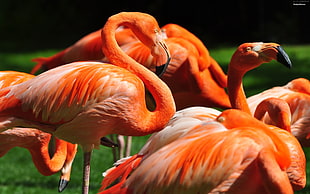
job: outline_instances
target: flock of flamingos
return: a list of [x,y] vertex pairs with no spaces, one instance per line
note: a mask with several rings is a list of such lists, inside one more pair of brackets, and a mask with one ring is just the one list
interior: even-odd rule
[[[142,149],[132,156],[120,159],[104,173],[100,194],[113,193],[191,193],[257,193],[261,194],[292,193],[305,187],[306,182],[305,155],[301,146],[309,146],[310,128],[310,80],[300,78],[290,81],[284,86],[275,87],[246,99],[242,84],[242,79],[246,72],[274,59],[290,68],[292,64],[288,56],[279,44],[258,42],[241,44],[232,56],[226,75],[218,64],[210,55],[202,41],[186,29],[176,24],[168,24],[160,28],[155,18],[145,13],[133,12],[121,12],[110,17],[103,28],[84,37],[73,45],[51,57],[34,59],[37,63],[30,74],[11,71],[0,72],[0,158],[13,147],[17,146],[26,148],[30,151],[34,163],[40,173],[47,176],[61,171],[59,191],[64,190],[70,178],[71,165],[77,150],[77,145],[81,146],[84,153],[84,159],[82,193],[89,193],[90,162],[92,150],[102,145],[113,147],[118,146],[109,135],[118,135],[120,143],[125,136],[140,136],[152,134]],[[49,156],[49,142],[55,137],[54,157]],[[44,72],[36,76],[32,75],[40,70]]]

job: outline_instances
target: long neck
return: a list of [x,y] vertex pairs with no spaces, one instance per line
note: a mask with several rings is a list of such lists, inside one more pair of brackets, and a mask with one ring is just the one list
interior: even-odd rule
[[241,72],[233,68],[233,66],[232,61],[230,65],[229,64],[228,75],[228,92],[230,101],[232,108],[241,110],[250,114],[251,114],[247,101],[246,96],[244,92],[242,83],[242,79],[245,73],[246,72]]
[[154,98],[156,105],[155,111],[149,111],[145,107],[144,118],[138,117],[136,119],[140,118],[140,120],[134,121],[139,123],[139,126],[141,130],[138,135],[143,135],[152,131],[157,131],[165,125],[173,115],[175,111],[175,106],[173,98],[170,90],[167,85],[163,82],[153,73],[124,53],[118,45],[115,39],[115,32],[118,27],[124,24],[128,26],[132,29],[135,28],[134,22],[138,22],[130,18],[123,18],[113,20],[115,22],[107,22],[104,27],[102,31],[103,51],[104,53],[112,64],[125,68],[132,72],[140,78],[143,82]]
[[56,149],[52,158],[51,159],[49,154],[48,149],[50,138],[46,138],[40,145],[31,146],[31,148],[28,148],[32,156],[32,159],[36,167],[40,173],[46,176],[48,176],[60,171],[63,166],[67,156],[67,142],[60,140],[56,140],[56,144],[55,145]]
[[281,99],[277,98],[267,98],[258,104],[256,108],[254,113],[254,117],[260,120],[264,121],[264,117],[267,111],[271,121],[269,123],[267,119],[268,124],[272,122],[272,124],[289,132],[291,132],[290,128],[291,126],[291,113],[290,108],[287,102]]

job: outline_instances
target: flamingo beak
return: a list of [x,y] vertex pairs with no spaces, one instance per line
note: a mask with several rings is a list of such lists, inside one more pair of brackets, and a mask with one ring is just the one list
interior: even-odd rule
[[277,57],[277,61],[282,64],[289,68],[292,68],[292,64],[287,54],[283,49],[281,46],[277,46],[276,48],[278,52]]
[[158,66],[155,67],[155,74],[159,77],[161,77],[165,72],[170,62],[171,58],[170,54],[168,50],[168,48],[164,42],[159,42],[160,47],[165,51],[167,59],[166,63],[162,65]]
[[261,58],[265,60],[265,61],[269,61],[273,59],[284,65],[289,68],[293,67],[292,66],[292,64],[287,54],[279,44],[273,43],[265,43],[261,45],[259,45],[257,46],[257,50],[260,49],[258,52]]
[[155,74],[159,77],[161,77],[165,72],[170,62],[171,58],[170,59],[169,55],[167,55],[168,58],[166,59],[168,59],[166,63],[160,66],[156,66]]
[[69,182],[68,180],[60,179],[58,188],[58,192],[60,192],[64,191],[67,186]]

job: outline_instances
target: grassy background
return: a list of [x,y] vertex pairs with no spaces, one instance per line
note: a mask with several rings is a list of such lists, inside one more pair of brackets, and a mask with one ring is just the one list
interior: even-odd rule
[[[38,173],[32,162],[31,157],[27,150],[20,148],[14,148],[7,153],[4,157],[0,158],[0,193],[20,194],[25,193],[29,194],[43,192],[47,194],[52,193],[57,193],[57,189],[59,174],[46,177]],[[252,95],[274,86],[283,85],[294,78],[303,77],[309,79],[310,51],[310,45],[282,45],[287,52],[291,59],[294,67],[290,69],[283,67],[278,62],[271,62],[247,73],[244,79],[244,84],[245,90],[248,96]],[[4,52],[0,53],[0,70],[13,70],[29,72],[34,64],[30,59],[41,56],[49,56],[59,51],[57,50],[46,50],[35,52]],[[109,148],[102,147],[98,150],[94,150],[91,165],[91,172],[90,193],[97,193],[102,179],[101,173],[112,165],[112,156]],[[69,194],[80,193],[81,189],[82,171],[82,151],[79,149],[77,156],[74,162],[71,176],[71,180],[67,188],[63,193]],[[215,48],[210,49],[210,53],[222,66],[225,72],[230,59],[237,45],[233,47]],[[143,145],[148,137],[134,137],[132,153],[136,153]],[[310,182],[307,180],[307,187],[298,193],[310,193]],[[310,152],[309,148],[305,148],[305,153],[309,162]],[[307,175],[309,175],[310,168],[307,168]],[[310,166],[308,161],[307,165]]]

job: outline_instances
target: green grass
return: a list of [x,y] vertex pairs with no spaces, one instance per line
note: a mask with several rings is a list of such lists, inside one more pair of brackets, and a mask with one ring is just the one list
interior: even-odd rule
[[[0,193],[21,194],[25,193],[30,194],[36,194],[44,191],[44,193],[57,193],[57,189],[59,174],[46,177],[38,173],[32,162],[30,154],[25,149],[19,148],[14,148],[0,159]],[[283,45],[284,49],[286,50],[292,61],[293,65],[293,69],[288,69],[275,62],[269,63],[247,73],[244,79],[244,86],[248,96],[252,95],[274,86],[283,85],[294,78],[301,77],[309,78],[310,67],[310,45]],[[24,53],[12,53],[8,52],[4,53],[0,53],[0,70],[12,70],[29,72],[34,64],[30,59],[41,56],[49,56],[57,52],[57,50],[49,50],[45,51]],[[90,193],[97,193],[102,179],[101,173],[112,165],[112,156],[109,148],[102,147],[98,150],[94,150],[91,165],[91,172]],[[63,193],[70,194],[81,192],[82,166],[82,153],[80,149],[74,162],[71,176],[71,180],[67,188]],[[210,53],[222,66],[226,73],[227,66],[236,47],[228,47],[224,48],[210,49]],[[132,153],[136,153],[143,145],[148,137],[134,137]],[[305,152],[308,160],[307,165],[309,167],[310,155],[310,148],[305,148]],[[308,193],[305,191],[310,190],[310,182],[307,180],[307,187],[301,191],[295,193]],[[310,176],[310,168],[307,168],[307,175]]]
[[[0,170],[1,174],[0,179],[0,193],[21,194],[35,194],[43,192],[47,194],[58,193],[57,189],[60,173],[57,173],[51,176],[44,176],[39,173],[32,162],[30,154],[26,149],[20,148],[14,148],[0,159]],[[112,153],[110,148],[102,147],[98,150],[94,150],[92,155],[91,170],[90,193],[97,193],[102,180],[102,173],[113,164]],[[79,148],[77,155],[74,161],[71,175],[71,179],[67,188],[63,193],[68,194],[72,194],[81,193],[82,169],[82,150]],[[137,152],[143,145],[147,138],[148,137],[134,137],[133,153]]]

